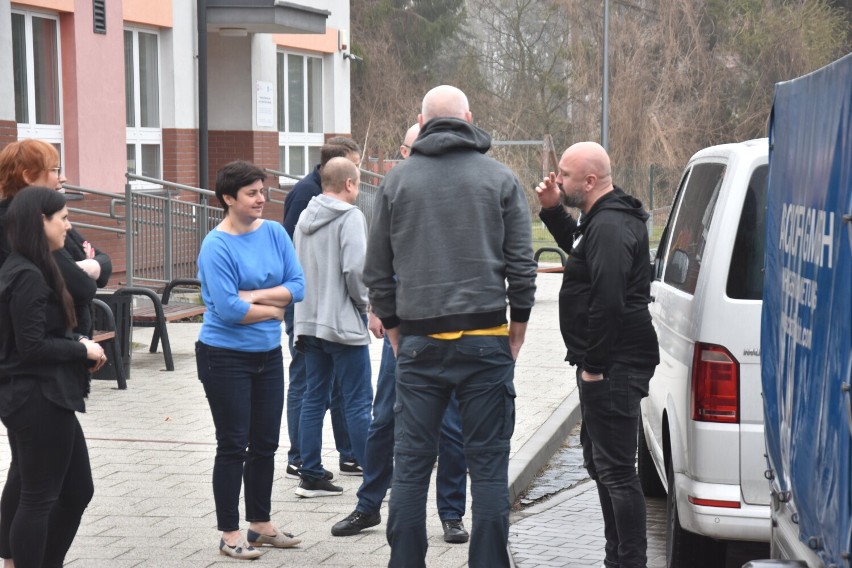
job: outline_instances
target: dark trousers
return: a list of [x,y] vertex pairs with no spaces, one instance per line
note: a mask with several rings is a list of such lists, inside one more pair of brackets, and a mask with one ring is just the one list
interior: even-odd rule
[[[380,511],[381,504],[391,483],[393,468],[394,420],[394,406],[396,399],[396,361],[390,341],[385,337],[373,407],[373,417],[370,424],[366,442],[363,481],[357,493],[358,499],[356,510],[363,513],[372,514]],[[438,470],[436,480],[437,506],[440,520],[459,520],[464,517],[466,508],[467,467],[464,457],[461,424],[458,402],[453,395],[444,415],[439,444]]]
[[585,466],[591,478],[596,482],[604,521],[606,544],[605,566],[609,568],[643,568],[647,567],[646,506],[635,466],[637,447],[637,427],[641,399],[648,395],[649,382],[654,370],[632,370],[621,367],[613,368],[602,381],[592,382],[583,381],[578,366],[577,379],[580,396],[582,416],[581,440]]
[[196,359],[199,378],[203,385],[216,429],[217,448],[213,471],[213,488],[218,528],[222,532],[239,530],[239,499],[241,486],[244,490],[246,521],[263,522],[270,520],[271,496],[274,473],[274,458],[278,447],[284,400],[283,358],[280,347],[267,352],[245,352],[214,347],[196,342]]
[[422,336],[402,336],[398,350],[396,402],[394,406],[395,430],[393,489],[390,500],[387,536],[391,549],[390,567],[425,568],[427,541],[425,522],[427,492],[436,455],[442,420],[453,391],[458,399],[461,414],[465,456],[471,480],[472,508],[472,527],[469,551],[469,567],[501,568],[510,566],[507,552],[509,507],[508,484],[508,459],[515,418],[514,363],[506,336],[464,336],[456,340],[440,340]]
[[0,502],[0,557],[14,559],[17,568],[60,568],[77,532],[83,514],[93,495],[94,490],[88,452],[83,432],[74,412],[55,405],[43,396],[40,387],[35,387],[24,405],[2,421],[8,431],[12,460]]

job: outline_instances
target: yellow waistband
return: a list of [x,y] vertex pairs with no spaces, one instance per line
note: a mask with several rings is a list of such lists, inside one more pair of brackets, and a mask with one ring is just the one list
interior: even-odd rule
[[460,338],[464,335],[479,336],[508,336],[509,334],[508,324],[501,324],[503,325],[485,329],[467,330],[461,331],[447,332],[432,334],[429,337],[441,340],[455,340]]

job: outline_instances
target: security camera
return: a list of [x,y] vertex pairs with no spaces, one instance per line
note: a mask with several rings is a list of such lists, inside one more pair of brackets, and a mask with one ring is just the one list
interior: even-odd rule
[[360,57],[350,52],[346,52],[342,55],[344,59],[351,59],[354,61],[363,61],[363,58]]

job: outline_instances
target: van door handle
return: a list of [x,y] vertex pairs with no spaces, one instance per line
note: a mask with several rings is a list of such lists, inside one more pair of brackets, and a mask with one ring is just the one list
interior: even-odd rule
[[852,397],[849,392],[852,391],[852,387],[847,383],[841,383],[841,389],[844,393],[846,398],[846,411],[848,426],[850,431],[850,435],[852,435]]

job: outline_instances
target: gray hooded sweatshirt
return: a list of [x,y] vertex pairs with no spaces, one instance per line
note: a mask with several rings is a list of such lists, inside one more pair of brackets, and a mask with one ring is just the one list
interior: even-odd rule
[[345,345],[368,345],[370,341],[365,317],[368,307],[368,291],[362,280],[367,241],[367,227],[364,215],[355,206],[323,194],[313,198],[299,218],[294,234],[295,248],[305,276],[305,297],[294,307],[295,336],[310,336]]

